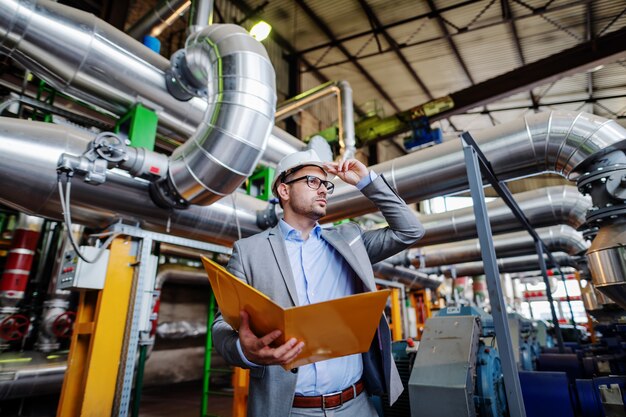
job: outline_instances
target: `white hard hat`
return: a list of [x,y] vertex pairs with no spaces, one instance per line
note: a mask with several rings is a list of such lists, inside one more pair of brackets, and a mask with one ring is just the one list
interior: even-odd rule
[[276,190],[280,180],[295,171],[306,166],[316,166],[323,170],[326,175],[328,175],[324,167],[324,163],[313,149],[309,149],[309,150],[297,152],[286,156],[281,159],[276,168],[273,181],[272,182],[272,192],[275,197],[279,197]]

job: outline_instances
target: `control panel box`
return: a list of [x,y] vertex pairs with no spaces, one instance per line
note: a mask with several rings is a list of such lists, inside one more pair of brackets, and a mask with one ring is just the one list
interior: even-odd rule
[[[104,250],[104,252],[95,263],[87,263],[80,258],[72,248],[64,252],[57,282],[57,288],[65,290],[74,289],[103,289],[106,275],[109,256],[109,250]],[[96,257],[101,248],[89,246],[81,246],[80,251],[86,258],[91,259]]]

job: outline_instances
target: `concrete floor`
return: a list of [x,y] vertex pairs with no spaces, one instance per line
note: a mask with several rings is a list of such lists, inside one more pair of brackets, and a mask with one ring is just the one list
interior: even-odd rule
[[[195,381],[193,382],[181,383],[168,386],[150,387],[143,390],[140,407],[139,417],[196,417],[200,416],[201,407],[202,385],[202,381]],[[232,397],[219,395],[210,395],[208,405],[207,416],[216,417],[231,417],[232,413]]]

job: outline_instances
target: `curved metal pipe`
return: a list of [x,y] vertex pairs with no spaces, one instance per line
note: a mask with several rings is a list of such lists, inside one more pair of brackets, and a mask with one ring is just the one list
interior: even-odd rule
[[405,285],[410,289],[417,289],[428,288],[434,290],[438,288],[443,283],[443,278],[439,277],[431,277],[424,273],[423,272],[399,266],[395,266],[388,262],[380,262],[373,265],[374,273],[376,277],[399,282]]
[[[409,250],[407,255],[411,262],[416,268],[446,265],[482,260],[480,244],[478,239],[460,241],[423,247]],[[588,246],[581,233],[566,225],[561,225],[537,229],[537,233],[551,252],[561,251],[573,255],[584,254]],[[498,257],[502,258],[536,253],[536,247],[533,238],[525,231],[511,233],[493,236],[494,248]]]
[[210,285],[205,271],[196,268],[173,264],[165,264],[167,265],[160,266],[155,279],[155,288],[160,289],[167,282],[171,282],[183,284],[203,284]]
[[[497,259],[498,267],[500,273],[533,271],[540,269],[537,254],[514,257]],[[484,263],[481,261],[475,261],[442,267],[428,268],[422,271],[431,274],[443,274],[448,277],[452,277],[454,269],[457,277],[464,276],[484,275]],[[578,264],[579,258],[571,256],[565,253],[558,252],[552,254],[555,260],[562,266],[570,266],[578,269]],[[545,254],[544,259],[549,262]]]
[[[203,120],[208,104],[205,99],[194,97],[187,101],[180,101],[172,96],[166,86],[166,73],[170,67],[170,62],[119,30],[92,15],[49,0],[8,0],[0,2],[0,53],[10,57],[60,91],[70,96],[91,104],[114,115],[125,115],[138,102],[156,112],[159,122],[159,130],[166,135],[183,140],[192,135]],[[283,147],[281,143],[282,130],[274,126],[271,133],[276,136],[270,143],[271,162],[276,163],[284,156],[292,152],[291,146]],[[301,141],[301,150],[305,145]]]
[[300,94],[279,105],[276,112],[276,120],[280,121],[322,100],[329,95],[335,95],[337,98],[339,144],[341,149],[342,159],[346,159],[354,157],[356,150],[356,143],[354,125],[354,109],[351,86],[348,81],[343,80],[341,81],[331,81]]
[[[514,198],[534,228],[564,224],[568,225],[575,229],[584,224],[586,212],[592,207],[591,199],[587,196],[582,196],[574,186],[554,186],[515,194]],[[473,207],[462,209],[419,217],[426,231],[425,236],[416,243],[421,247],[450,241],[451,235],[456,240],[463,240],[477,237]],[[501,198],[487,203],[487,206],[492,232],[496,234],[519,230],[521,226]]]
[[265,149],[268,137],[273,126],[276,101],[274,70],[264,47],[242,28],[231,24],[209,26],[188,38],[182,59],[188,73],[186,80],[196,88],[207,89],[207,99],[209,106],[201,123],[189,140],[175,150],[170,158],[168,183],[180,197],[191,204],[208,205],[236,190],[246,178],[252,174]]
[[[121,219],[148,230],[226,245],[230,245],[238,238],[237,223],[243,236],[248,236],[262,231],[256,224],[256,212],[265,209],[267,202],[237,192],[208,207],[192,206],[185,210],[169,210],[156,206],[148,196],[149,183],[115,171],[108,171],[106,183],[96,187],[77,179],[72,184],[71,214],[74,221],[89,227],[102,228]],[[87,132],[53,124],[6,118],[0,118],[2,129],[0,133],[0,177],[13,179],[0,187],[0,202],[19,211],[61,221],[62,215],[57,188],[56,167],[61,153],[81,154],[94,136]]]
[[[491,164],[499,179],[506,180],[548,172],[556,173],[573,181],[580,174],[578,170],[584,168],[584,162],[615,147],[623,146],[626,138],[626,129],[615,121],[584,113],[555,111],[531,115],[519,120],[474,133],[474,137]],[[452,141],[379,164],[372,167],[377,173],[383,174],[405,200],[410,203],[440,195],[464,191],[469,189],[461,144],[459,140]],[[332,197],[328,203],[328,214],[324,220],[329,222],[375,211],[375,207],[359,192],[346,184],[338,184]]]

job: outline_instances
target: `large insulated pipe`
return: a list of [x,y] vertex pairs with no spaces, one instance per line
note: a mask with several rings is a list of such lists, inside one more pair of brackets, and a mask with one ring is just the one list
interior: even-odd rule
[[205,90],[209,105],[204,117],[196,130],[186,143],[176,149],[170,158],[168,177],[160,188],[162,196],[176,204],[182,198],[187,204],[208,205],[237,189],[245,179],[253,173],[264,151],[268,137],[273,125],[276,102],[275,74],[271,63],[263,46],[239,26],[227,24],[209,26],[193,35],[187,40],[185,48],[175,54],[173,71],[168,85],[179,93],[193,95]]
[[[72,183],[71,206],[72,219],[77,223],[96,228],[102,228],[120,219],[148,230],[227,245],[232,244],[238,237],[238,224],[242,236],[248,236],[261,230],[256,223],[256,211],[266,209],[266,202],[237,192],[208,207],[192,206],[185,210],[164,209],[155,205],[148,196],[149,182],[132,178],[122,172],[108,171],[106,183],[98,186],[90,185],[76,178]],[[63,221],[58,193],[56,169],[61,153],[81,154],[94,136],[87,132],[65,126],[16,119],[0,118],[1,129],[0,134],[0,177],[6,179],[0,190],[0,202],[19,211],[56,220]]]
[[373,265],[373,270],[376,277],[399,282],[403,284],[411,290],[416,289],[428,288],[433,290],[438,288],[443,282],[443,277],[432,277],[422,272],[400,266],[395,266],[387,262],[380,262]]
[[[536,228],[564,224],[576,229],[584,224],[586,211],[591,208],[591,199],[580,194],[574,186],[553,186],[515,194],[514,198],[528,219],[532,226]],[[452,236],[454,240],[464,240],[476,237],[476,225],[473,208],[469,207],[442,213],[420,216],[421,221],[426,231],[425,236],[417,242],[416,246],[426,246],[450,241]],[[497,234],[519,230],[521,226],[502,199],[498,199],[487,203],[487,209],[493,234]]]
[[[209,105],[206,99],[195,97],[185,101],[178,100],[169,93],[166,84],[166,75],[171,66],[169,61],[119,30],[92,15],[49,0],[7,0],[0,2],[0,54],[7,55],[60,91],[115,115],[124,115],[135,105],[139,103],[157,112],[160,132],[175,138],[185,140],[194,133],[203,120]],[[283,146],[282,140],[273,134],[274,138],[267,142],[273,157],[270,162],[275,163],[283,156],[293,152],[292,145]],[[285,132],[273,126],[272,131],[283,137]]]
[[[478,238],[470,240],[460,241],[423,247],[406,251],[406,257],[415,268],[447,265],[482,260],[480,244]],[[539,236],[551,252],[565,252],[571,255],[577,255],[584,254],[588,246],[581,233],[567,225],[562,225],[536,229]],[[500,258],[536,253],[536,246],[532,237],[525,231],[517,232],[493,236],[493,241],[496,255]]]
[[[477,261],[439,267],[427,268],[421,271],[430,274],[443,274],[450,278],[455,274],[458,276],[475,276],[484,274],[484,263],[481,261]],[[499,273],[520,272],[532,271],[540,269],[538,258],[536,254],[514,257],[497,259]],[[552,254],[557,263],[561,266],[570,266],[578,269],[579,258],[561,252],[557,252]],[[549,262],[545,254],[544,259]]]
[[[499,179],[508,180],[548,172],[559,174],[573,181],[580,174],[576,169],[592,157],[602,154],[626,139],[626,129],[613,120],[585,113],[553,111],[530,115],[522,119],[500,125],[493,128],[471,133],[490,162]],[[461,143],[458,139],[372,166],[376,172],[384,174],[387,179],[407,202],[414,202],[440,195],[464,191],[469,188]],[[345,184],[337,184],[332,198],[328,203],[328,216],[323,220],[328,222],[376,211],[375,207],[360,192]]]

